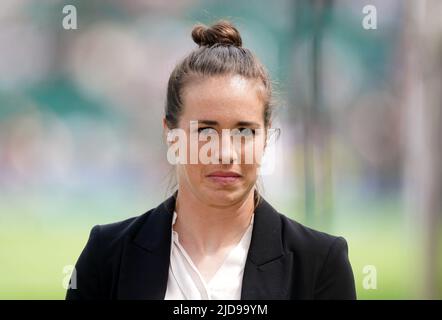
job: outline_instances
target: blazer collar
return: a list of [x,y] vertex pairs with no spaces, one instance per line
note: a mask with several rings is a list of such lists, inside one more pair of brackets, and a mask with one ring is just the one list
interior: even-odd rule
[[153,210],[134,239],[134,243],[147,250],[153,252],[163,250],[167,244],[170,248],[171,239],[173,212],[175,208],[176,192]]
[[283,248],[281,234],[281,225],[278,213],[267,201],[261,198],[260,202],[255,209],[255,214],[254,223],[248,257],[255,265],[261,265],[280,257],[283,253]]
[[241,300],[282,300],[289,299],[291,280],[287,277],[292,274],[292,266],[291,255],[284,254],[282,239],[282,233],[281,220],[278,212],[265,200],[262,198],[255,211],[254,225],[248,254],[244,270],[242,285],[241,296]]
[[171,242],[172,221],[175,199],[173,195],[157,207],[148,215],[142,215],[146,218],[133,239],[128,241],[124,247],[121,262],[116,299],[144,300],[163,300],[166,292],[169,269]]
[[[254,223],[251,242],[248,256],[254,264],[260,265],[279,257],[283,252],[283,248],[281,238],[281,225],[278,213],[265,199],[261,198],[260,202],[255,209]],[[171,229],[176,197],[176,193],[156,207],[135,238],[134,242],[147,250],[152,251],[162,250],[166,244],[170,247],[171,237]]]
[[[175,207],[176,193],[157,207],[149,214],[132,241],[128,242],[124,249],[121,266],[117,298],[122,299],[164,299],[167,287],[170,257],[172,224],[173,212]],[[262,267],[283,257],[283,249],[281,233],[281,223],[277,211],[267,202],[262,197],[255,211],[254,222],[251,241],[244,271],[242,292],[241,299],[259,299],[263,294],[265,299],[269,298],[267,291],[260,290],[259,284],[266,277],[272,278],[274,284],[278,285],[273,273],[279,271],[274,269],[267,269],[271,272],[263,273]]]

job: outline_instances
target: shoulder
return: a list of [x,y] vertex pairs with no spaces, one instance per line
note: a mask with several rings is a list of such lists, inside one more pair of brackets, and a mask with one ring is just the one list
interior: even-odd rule
[[282,240],[285,247],[285,250],[290,251],[294,250],[303,252],[308,254],[317,254],[324,255],[328,254],[331,249],[347,249],[347,242],[343,237],[329,234],[325,232],[319,231],[306,226],[280,213],[278,213],[281,223],[281,230]]
[[153,210],[153,208],[143,214],[122,220],[111,223],[105,224],[101,224],[93,226],[90,233],[89,241],[97,242],[101,249],[112,248],[120,244],[129,240],[133,239],[139,230],[143,225],[146,221]]
[[281,233],[282,241],[285,253],[293,256],[298,269],[303,274],[304,278],[309,278],[313,279],[314,286],[312,295],[316,299],[356,299],[356,294],[353,271],[348,256],[348,247],[347,242],[342,236],[336,236],[307,227],[296,221],[278,213],[281,221]]
[[161,230],[167,227],[169,216],[167,213],[172,210],[175,197],[171,196],[157,206],[140,215],[123,220],[107,224],[94,225],[90,233],[89,239],[84,250],[88,252],[93,251],[98,252],[97,259],[108,260],[113,258],[117,258],[125,244],[134,240],[140,240],[142,245],[150,241],[156,241],[162,234]]
[[91,230],[88,240],[79,257],[75,265],[75,273],[72,274],[71,280],[66,295],[66,299],[95,299],[110,298],[112,283],[109,279],[112,279],[118,272],[120,257],[123,251],[124,246],[136,233],[150,214],[151,210],[141,215],[120,221],[108,224],[95,225]]

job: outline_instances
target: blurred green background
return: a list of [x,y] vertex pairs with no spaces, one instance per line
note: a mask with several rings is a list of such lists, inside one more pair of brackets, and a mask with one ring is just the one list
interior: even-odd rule
[[[240,30],[244,45],[254,51],[268,68],[274,82],[278,105],[276,123],[281,130],[273,172],[263,176],[263,196],[281,212],[308,226],[347,238],[359,299],[442,299],[442,151],[441,144],[442,102],[440,90],[442,82],[442,2],[435,0],[410,1],[406,0],[369,1],[376,8],[377,28],[373,30],[363,28],[365,1],[336,0],[218,1],[174,0],[170,1],[142,0],[109,1],[5,0],[0,3],[0,299],[64,299],[63,283],[69,277],[64,268],[74,265],[94,225],[108,223],[138,215],[156,206],[170,194],[168,187],[171,168],[167,162],[161,123],[168,77],[176,62],[196,46],[189,37],[193,25],[199,22],[210,24],[221,18],[231,19]],[[77,30],[65,30],[62,25],[64,5],[74,5],[77,10]],[[364,288],[366,265],[376,269],[376,288]]]

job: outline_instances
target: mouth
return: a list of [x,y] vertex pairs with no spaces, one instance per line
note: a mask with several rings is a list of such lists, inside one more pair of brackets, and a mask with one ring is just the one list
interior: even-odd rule
[[232,184],[238,182],[242,177],[241,175],[235,172],[231,171],[219,171],[211,173],[206,177],[210,180],[218,184],[225,185]]

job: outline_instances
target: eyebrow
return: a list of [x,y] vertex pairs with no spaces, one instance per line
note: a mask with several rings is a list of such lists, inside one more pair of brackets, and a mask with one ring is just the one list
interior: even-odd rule
[[[236,124],[236,126],[260,126],[258,123],[249,121],[238,121]],[[207,125],[218,125],[220,124],[216,121],[212,120],[197,120],[198,122],[199,123]]]

